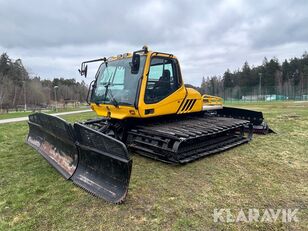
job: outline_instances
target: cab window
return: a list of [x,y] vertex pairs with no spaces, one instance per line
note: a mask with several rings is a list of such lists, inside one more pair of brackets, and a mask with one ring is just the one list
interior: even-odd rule
[[160,101],[168,96],[178,89],[181,85],[180,76],[179,78],[178,73],[177,64],[175,59],[159,57],[155,57],[151,59],[149,72],[147,82],[145,97],[145,103],[149,104],[156,103]]

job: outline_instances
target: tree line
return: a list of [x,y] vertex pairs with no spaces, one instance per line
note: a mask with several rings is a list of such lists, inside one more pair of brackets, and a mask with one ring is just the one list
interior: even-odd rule
[[258,66],[250,66],[247,61],[243,64],[242,68],[234,71],[226,70],[222,76],[217,76],[203,77],[201,85],[198,89],[200,92],[227,98],[240,98],[246,95],[259,95],[270,94],[287,95],[295,98],[308,93],[308,53],[306,52],[299,58],[295,57],[288,60],[286,58],[281,64],[277,58],[273,58],[269,60],[265,57],[262,64]]
[[54,104],[56,100],[60,102],[69,101],[73,101],[84,102],[87,95],[87,87],[84,81],[78,82],[74,79],[55,78],[52,80],[42,79],[38,76],[34,77],[30,77],[28,72],[24,66],[21,59],[12,60],[5,52],[0,57],[0,110],[11,108],[16,108],[21,107],[26,103],[30,107],[46,107],[51,104]]
[[[308,53],[306,52],[299,58],[295,57],[280,63],[276,57],[269,60],[265,57],[262,64],[258,66],[250,66],[247,61],[243,64],[242,68],[234,71],[226,70],[222,76],[215,76],[203,77],[202,82],[200,87],[194,87],[202,93],[220,96],[226,99],[231,98],[241,99],[244,95],[260,95],[271,94],[288,95],[289,98],[295,98],[301,95],[308,95]],[[47,105],[54,104],[56,100],[61,102],[68,101],[75,101],[84,102],[87,95],[87,87],[84,81],[78,82],[74,79],[55,78],[52,80],[42,79],[39,77],[30,77],[28,72],[24,66],[21,59],[12,60],[5,52],[0,57],[0,111],[4,109],[22,107],[25,103],[30,106],[37,107],[37,106],[46,107]]]

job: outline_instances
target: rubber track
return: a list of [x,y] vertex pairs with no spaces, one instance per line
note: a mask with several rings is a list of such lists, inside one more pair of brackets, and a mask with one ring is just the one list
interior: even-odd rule
[[201,157],[223,151],[241,144],[249,142],[252,136],[252,128],[250,129],[248,137],[244,135],[244,131],[245,127],[250,127],[250,121],[231,118],[216,117],[204,115],[200,117],[194,116],[178,119],[155,122],[150,124],[138,125],[128,131],[127,145],[133,152],[166,162],[180,164],[189,162],[201,158]]

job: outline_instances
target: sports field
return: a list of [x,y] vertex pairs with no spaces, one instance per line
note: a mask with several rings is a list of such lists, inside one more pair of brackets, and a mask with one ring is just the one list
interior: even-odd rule
[[[133,157],[133,167],[129,193],[124,204],[114,205],[92,196],[64,179],[38,154],[24,143],[28,129],[27,122],[0,125],[0,230],[161,230],[249,230],[305,230],[308,226],[308,102],[275,102],[273,103],[233,103],[228,105],[263,111],[270,126],[278,134],[264,135],[255,135],[253,141],[218,155],[214,155],[183,166],[172,166],[135,155]],[[281,216],[275,221],[267,222],[215,222],[213,216],[214,210],[229,209],[235,217],[241,209],[247,214],[250,209],[258,209],[262,215],[263,209],[289,209],[299,209],[296,215],[299,220],[286,223],[282,221]],[[69,121],[78,121],[95,117],[95,113],[82,113],[84,114],[62,116]]]

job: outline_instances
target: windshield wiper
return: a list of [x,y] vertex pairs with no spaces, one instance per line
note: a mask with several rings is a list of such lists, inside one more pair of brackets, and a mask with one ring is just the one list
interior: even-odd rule
[[109,95],[111,99],[111,100],[110,102],[116,107],[120,106],[119,105],[119,104],[115,98],[114,97],[111,91],[111,89],[109,89],[109,86],[112,84],[109,82],[105,84],[104,85],[105,89],[106,87],[104,99],[104,103],[106,102],[107,94],[109,94]]

